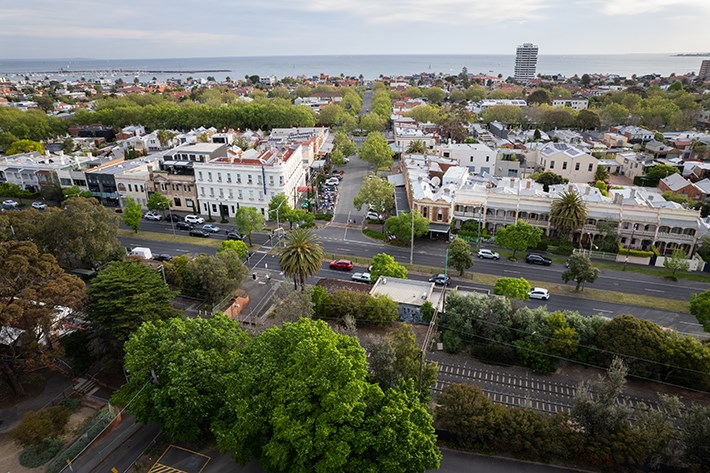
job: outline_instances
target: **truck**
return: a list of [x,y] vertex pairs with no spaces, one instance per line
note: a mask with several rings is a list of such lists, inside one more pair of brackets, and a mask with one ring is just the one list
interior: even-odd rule
[[153,256],[151,251],[150,248],[144,247],[134,247],[129,254],[129,256],[135,256],[148,260],[152,259]]

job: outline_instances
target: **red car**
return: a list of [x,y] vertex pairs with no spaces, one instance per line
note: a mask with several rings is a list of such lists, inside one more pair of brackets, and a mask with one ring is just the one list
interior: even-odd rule
[[346,260],[333,260],[335,261],[331,261],[329,265],[330,269],[338,270],[342,270],[349,271],[353,269],[353,265],[352,261]]

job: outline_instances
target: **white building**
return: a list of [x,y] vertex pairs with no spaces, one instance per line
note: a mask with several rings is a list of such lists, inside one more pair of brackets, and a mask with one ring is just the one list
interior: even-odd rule
[[568,99],[561,98],[557,99],[552,99],[552,107],[567,107],[577,111],[587,109],[589,101],[584,98],[572,98]]
[[434,151],[444,157],[457,160],[459,166],[468,168],[469,172],[473,174],[482,174],[484,173],[493,174],[496,160],[496,152],[492,149],[484,144],[478,143],[449,143],[436,146]]
[[479,114],[491,107],[503,105],[510,106],[515,106],[523,108],[527,106],[527,102],[522,99],[485,99],[477,103],[476,103],[469,107],[469,111]]
[[531,80],[535,78],[538,52],[538,46],[531,43],[525,43],[517,47],[516,54],[514,74],[515,80],[523,82]]
[[286,149],[271,148],[260,151],[251,149],[237,156],[230,155],[216,158],[204,163],[194,163],[195,180],[200,213],[233,217],[240,206],[255,207],[266,216],[269,202],[276,194],[283,193],[289,198],[289,204],[296,206],[300,186],[306,186],[303,164],[303,146],[297,145]]
[[542,147],[539,151],[538,165],[545,171],[550,171],[567,179],[571,182],[593,182],[599,161],[594,157],[576,147],[563,143],[548,143]]

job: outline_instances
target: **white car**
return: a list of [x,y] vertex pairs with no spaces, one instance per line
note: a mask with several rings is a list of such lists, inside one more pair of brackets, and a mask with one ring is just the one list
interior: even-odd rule
[[202,229],[208,232],[212,233],[216,233],[220,232],[221,229],[218,226],[209,224],[206,224],[202,226]]
[[184,221],[188,223],[195,224],[203,224],[205,220],[203,218],[196,215],[195,215],[190,214],[185,216]]
[[531,299],[548,300],[550,296],[549,292],[547,289],[543,288],[532,288],[528,293],[529,298]]
[[19,206],[18,202],[14,201],[15,200],[7,199],[9,200],[5,200],[2,202],[2,206],[6,208],[18,208]]
[[371,281],[371,277],[369,272],[362,272],[364,273],[357,272],[359,273],[354,273],[351,277],[352,280],[365,283],[370,283]]
[[366,215],[366,219],[371,220],[376,220],[380,221],[381,219],[380,215],[376,212],[372,211],[368,211]]
[[40,210],[42,210],[48,206],[44,203],[39,201],[36,201],[31,204],[32,208]]
[[329,186],[337,186],[340,182],[339,178],[333,177],[325,181],[325,184]]
[[158,213],[150,211],[145,214],[144,217],[147,220],[156,221],[160,221],[163,217]]
[[478,258],[491,259],[497,260],[501,257],[500,256],[497,252],[494,252],[488,249],[479,249],[478,253],[477,254]]

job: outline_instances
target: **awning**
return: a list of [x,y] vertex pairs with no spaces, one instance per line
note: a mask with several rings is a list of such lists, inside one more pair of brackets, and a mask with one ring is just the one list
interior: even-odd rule
[[429,230],[430,232],[441,233],[449,233],[451,226],[450,224],[429,223]]
[[407,150],[404,150],[406,149],[400,147],[395,143],[390,143],[389,146],[395,153],[402,153]]
[[297,192],[302,193],[309,192],[316,192],[316,189],[318,189],[314,186],[298,186],[297,188]]

